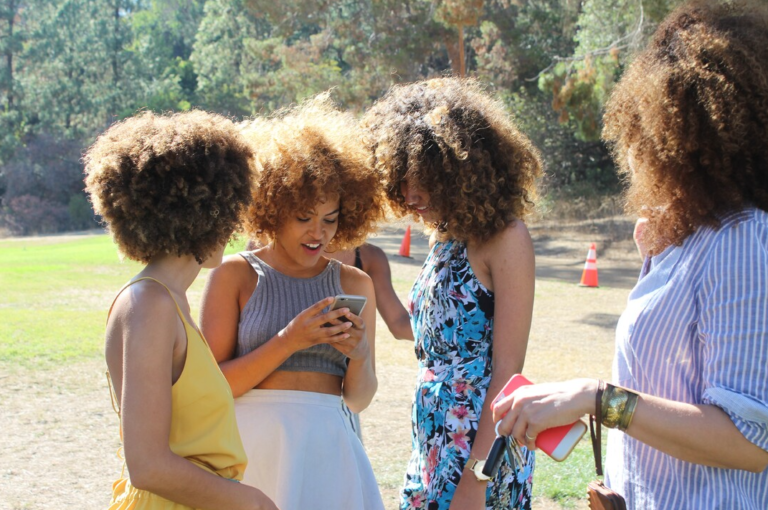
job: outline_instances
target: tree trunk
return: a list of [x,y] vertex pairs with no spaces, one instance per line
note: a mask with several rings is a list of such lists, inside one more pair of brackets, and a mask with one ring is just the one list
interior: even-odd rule
[[461,72],[461,67],[460,60],[461,62],[460,48],[456,41],[449,32],[443,39],[443,41],[450,61],[452,73],[459,76]]
[[8,81],[7,88],[7,109],[8,111],[12,110],[14,101],[13,63],[13,32],[16,13],[18,6],[18,0],[10,0],[8,7],[7,17],[8,27],[8,39],[9,43],[6,50],[6,60]]
[[112,64],[113,78],[113,87],[111,105],[111,110],[107,115],[106,124],[109,125],[112,117],[114,117],[117,111],[117,93],[119,82],[119,62],[118,62],[120,46],[120,39],[119,35],[120,27],[120,11],[119,13],[120,0],[115,0],[114,9],[114,24]]
[[465,75],[465,56],[463,24],[458,24],[459,40],[459,76],[463,78]]

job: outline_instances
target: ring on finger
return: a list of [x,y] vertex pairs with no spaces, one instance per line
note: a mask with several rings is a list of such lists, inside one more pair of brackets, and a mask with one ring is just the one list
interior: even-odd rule
[[535,437],[531,437],[527,432],[524,434],[526,439],[527,440],[530,442],[534,442],[535,441]]

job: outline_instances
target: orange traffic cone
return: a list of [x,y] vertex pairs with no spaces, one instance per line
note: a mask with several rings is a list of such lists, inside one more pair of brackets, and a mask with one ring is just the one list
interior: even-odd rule
[[598,287],[598,276],[596,256],[596,247],[595,243],[592,243],[589,249],[585,265],[581,279],[580,286],[591,287]]
[[401,243],[398,255],[404,257],[410,257],[410,250],[411,232],[411,228],[408,224],[405,234]]

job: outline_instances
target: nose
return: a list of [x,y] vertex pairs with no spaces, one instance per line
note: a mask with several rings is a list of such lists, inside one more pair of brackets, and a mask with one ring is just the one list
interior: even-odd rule
[[409,186],[407,181],[401,181],[401,193],[403,196],[407,205],[412,205],[417,203],[419,199],[419,195],[417,189],[411,186]]
[[322,221],[312,221],[309,232],[312,237],[316,240],[321,240],[325,232],[325,228]]

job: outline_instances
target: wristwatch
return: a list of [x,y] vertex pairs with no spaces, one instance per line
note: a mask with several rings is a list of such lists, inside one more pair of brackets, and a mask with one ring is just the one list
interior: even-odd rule
[[469,461],[467,462],[466,467],[473,472],[478,481],[484,482],[489,481],[493,478],[489,477],[482,473],[482,470],[485,465],[486,460],[480,460],[470,457]]

